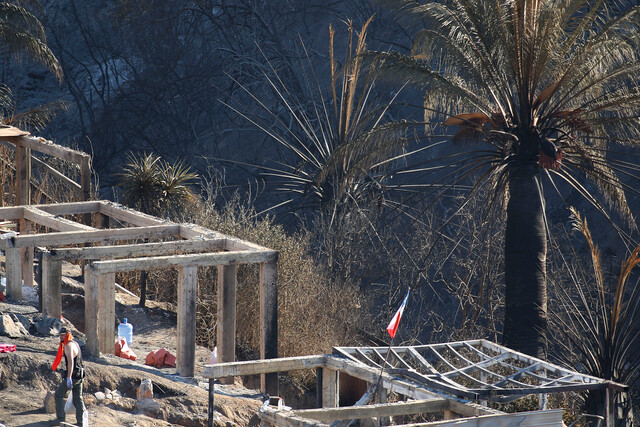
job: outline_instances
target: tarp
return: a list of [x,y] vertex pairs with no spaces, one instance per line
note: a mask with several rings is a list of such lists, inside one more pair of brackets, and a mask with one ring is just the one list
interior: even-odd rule
[[8,352],[12,352],[16,351],[16,345],[7,344],[5,343],[0,343],[0,353]]

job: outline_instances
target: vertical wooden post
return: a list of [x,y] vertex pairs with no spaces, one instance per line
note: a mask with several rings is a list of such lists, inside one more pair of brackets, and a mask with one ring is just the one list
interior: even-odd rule
[[15,151],[16,179],[15,187],[16,197],[16,205],[30,205],[30,195],[31,160],[30,149],[24,147],[18,139],[15,143]]
[[187,267],[179,267],[178,284],[177,343],[177,371],[180,375],[190,377],[194,376],[195,364],[196,313],[197,281],[197,267],[193,266]]
[[[90,199],[91,181],[91,172],[90,157],[86,156],[82,158],[81,166],[81,176],[80,183],[82,196],[81,194],[82,201],[87,201]],[[83,222],[86,226],[91,224],[91,213],[83,214]]]
[[[21,255],[21,261],[22,279],[25,285],[29,286],[33,286],[33,280],[34,276],[33,272],[34,260],[34,247],[24,247],[20,249]],[[18,221],[21,234],[32,234],[35,228],[35,224],[27,220],[21,219]]]
[[5,250],[6,260],[6,268],[7,296],[19,301],[23,298],[22,289],[21,255],[20,248],[9,247]]
[[316,407],[318,408],[322,408],[323,406],[323,368],[316,368],[316,380],[317,378],[316,387]]
[[115,273],[97,274],[98,302],[98,334],[99,348],[100,352],[107,354],[113,354],[115,349]]
[[100,352],[98,334],[98,289],[97,276],[92,272],[90,264],[84,267],[84,285],[85,307],[85,325],[86,345],[87,353],[94,357],[98,357]]
[[[225,266],[218,266],[218,284],[217,307],[217,337],[218,357],[220,362],[235,362],[236,328],[236,297],[237,275],[237,266],[234,264]],[[233,377],[220,378],[221,384],[233,384]]]
[[338,393],[339,389],[339,371],[327,368],[322,368],[322,408],[335,408],[339,406],[339,397]]
[[51,260],[51,254],[48,250],[42,253],[42,284],[43,304],[42,311],[44,316],[52,318],[60,318],[62,311],[61,294],[62,272],[62,260]]
[[214,381],[216,381],[212,378],[209,379],[208,402],[208,420],[207,427],[214,427],[214,417],[213,419],[214,411]]
[[615,392],[609,388],[606,388],[605,395],[605,427],[615,427]]
[[43,248],[38,248],[38,250],[34,252],[34,262],[36,262],[34,269],[34,280],[38,285],[38,308],[39,312],[44,312],[44,298],[42,274],[43,262],[42,260],[43,256]]
[[[278,321],[277,316],[278,312],[277,307],[278,298],[277,287],[277,264],[275,260],[274,261],[260,264],[260,329],[261,333],[260,352],[261,359],[269,359],[278,357]],[[262,392],[273,396],[279,395],[277,373],[271,373],[269,374],[261,374],[261,388]]]
[[[382,385],[382,383],[380,383],[376,391],[374,398],[376,403],[382,404],[387,403],[388,398],[387,391]],[[387,426],[391,425],[391,417],[378,417],[378,426]]]

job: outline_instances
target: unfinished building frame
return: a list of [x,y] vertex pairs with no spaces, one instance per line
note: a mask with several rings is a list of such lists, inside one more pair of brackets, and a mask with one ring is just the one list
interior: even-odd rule
[[[260,264],[260,316],[261,358],[266,359],[277,357],[277,252],[264,247],[191,224],[177,224],[135,211],[107,201],[92,201],[43,205],[20,206],[0,208],[0,219],[22,222],[30,233],[4,234],[0,240],[0,248],[6,254],[7,296],[16,299],[22,299],[22,282],[24,270],[33,274],[33,259],[22,257],[20,253],[38,246],[42,254],[42,312],[49,317],[59,317],[62,311],[61,298],[61,261],[84,261],[85,316],[86,320],[87,352],[92,355],[114,352],[115,325],[115,273],[160,268],[176,268],[178,272],[178,304],[177,371],[183,376],[193,376],[195,363],[197,268],[216,266],[218,273],[218,317],[221,323],[218,328],[218,344],[221,361],[231,362],[235,361],[235,304],[236,270],[238,264]],[[264,391],[277,389],[276,377],[262,376],[262,387]],[[87,225],[73,220],[73,218],[92,218],[92,225]],[[111,223],[125,224],[124,228],[108,228]],[[142,240],[158,240],[150,243],[121,243]]]
[[[545,410],[514,414],[508,414],[486,407],[487,402],[508,402],[529,395],[545,396],[549,393],[576,392],[587,390],[604,390],[608,402],[613,402],[614,393],[628,390],[626,386],[576,372],[512,350],[486,340],[464,341],[430,345],[386,347],[335,347],[332,355],[321,355],[246,362],[227,363],[205,366],[204,376],[210,378],[210,405],[213,401],[213,379],[231,376],[250,375],[306,369],[318,369],[318,394],[321,398],[318,409],[282,410],[264,405],[258,416],[267,424],[278,427],[345,425],[352,419],[422,414],[438,412],[443,414],[444,420],[420,425],[492,426],[509,425],[562,425],[562,410]],[[338,394],[340,372],[368,382],[370,391],[376,385],[375,395],[376,404],[366,405],[374,396],[364,396],[359,405],[340,408]],[[414,400],[394,403],[386,403],[387,391]],[[608,426],[612,425],[614,407],[610,404],[606,409]]]

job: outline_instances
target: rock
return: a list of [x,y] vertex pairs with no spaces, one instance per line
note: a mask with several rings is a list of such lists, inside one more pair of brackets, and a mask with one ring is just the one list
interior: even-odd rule
[[59,334],[60,329],[62,325],[60,319],[54,318],[44,318],[36,323],[36,329],[39,334],[47,336],[55,336]]
[[3,314],[0,318],[0,335],[7,336],[11,338],[19,338],[28,335],[28,333],[20,323],[16,324],[13,320],[9,314]]
[[30,332],[32,325],[33,327],[33,323],[30,318],[21,314],[17,313],[11,313],[12,318],[14,321],[14,323],[20,322],[28,332],[29,330]]
[[162,412],[159,404],[153,399],[149,398],[145,398],[137,401],[135,407],[137,412],[139,412],[151,417],[156,418],[160,416]]
[[[28,319],[24,316],[11,313],[10,315],[15,325],[23,336],[25,336],[29,335],[29,323]],[[26,327],[22,322],[20,318],[18,316],[22,317],[22,318],[26,319],[27,323]]]
[[138,387],[137,392],[137,400],[150,399],[154,398],[153,397],[153,385],[151,380],[149,379],[145,379],[141,381],[141,385]]
[[104,391],[105,395],[108,395],[112,394],[112,390],[108,388],[105,388]]
[[104,400],[105,400],[106,396],[103,392],[98,391],[93,395],[95,396],[97,401],[100,402]]
[[44,399],[44,409],[45,413],[55,413],[55,398],[54,394],[50,391],[48,391]]

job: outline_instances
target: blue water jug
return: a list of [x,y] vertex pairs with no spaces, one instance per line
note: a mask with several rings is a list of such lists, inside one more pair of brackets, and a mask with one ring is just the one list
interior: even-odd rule
[[127,322],[127,318],[124,318],[124,321],[118,327],[118,336],[120,337],[124,337],[128,346],[132,344],[133,330],[133,325],[128,323]]

